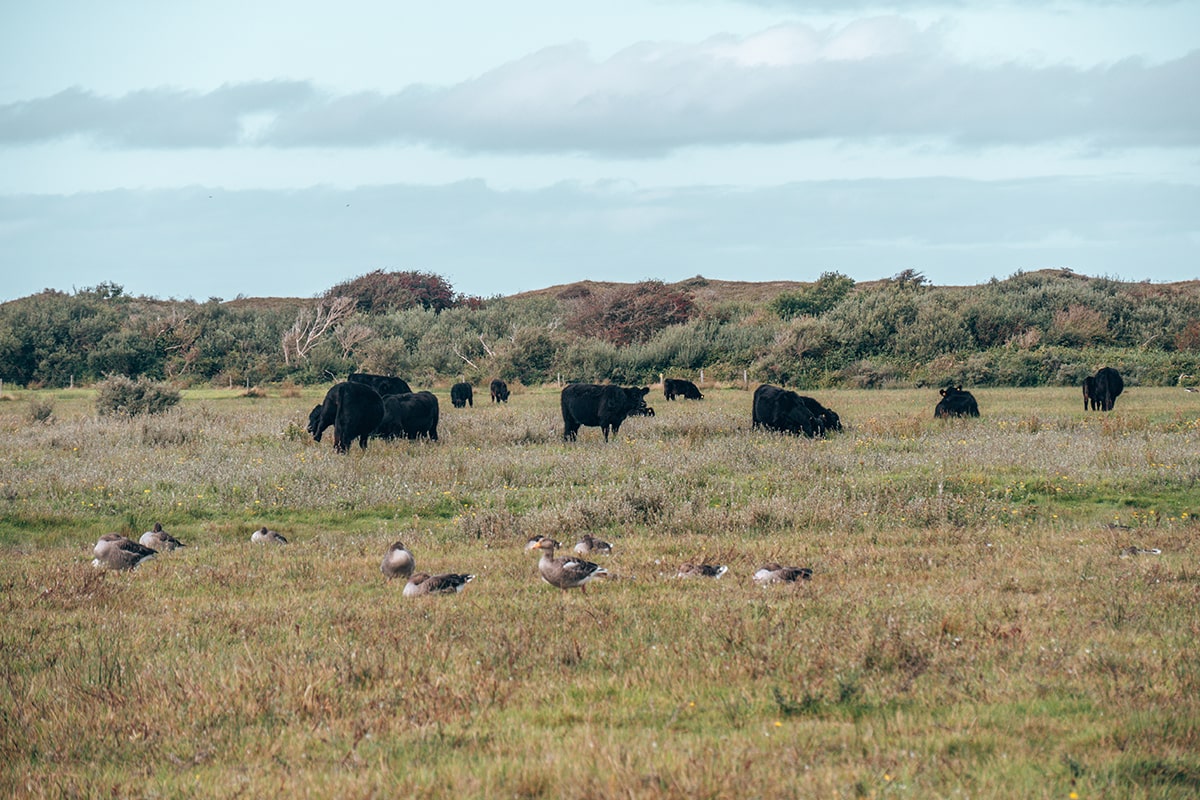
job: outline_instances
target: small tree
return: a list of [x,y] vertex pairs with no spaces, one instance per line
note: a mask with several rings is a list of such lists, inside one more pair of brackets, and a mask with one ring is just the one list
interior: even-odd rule
[[315,308],[301,309],[292,327],[282,336],[282,346],[286,366],[303,361],[324,335],[355,312],[355,301],[348,297],[334,297],[319,302]]
[[691,293],[670,288],[660,281],[644,281],[634,285],[621,287],[606,292],[589,294],[579,299],[576,313],[567,323],[568,328],[579,334],[596,338],[618,346],[647,341],[658,331],[671,325],[687,322],[692,314],[694,303]]
[[818,316],[833,308],[852,291],[855,285],[854,280],[840,273],[834,272],[824,272],[814,284],[796,291],[781,293],[770,304],[771,310],[782,319],[786,320],[805,315]]

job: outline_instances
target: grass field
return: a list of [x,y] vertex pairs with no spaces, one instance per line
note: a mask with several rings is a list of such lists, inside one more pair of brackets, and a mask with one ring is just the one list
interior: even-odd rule
[[[934,421],[934,390],[824,391],[815,395],[842,416],[847,431],[818,442],[749,431],[749,391],[706,387],[706,400],[668,403],[653,393],[656,417],[631,419],[607,446],[594,427],[563,444],[555,388],[519,390],[507,405],[454,409],[441,389],[441,442],[377,442],[342,457],[308,437],[303,425],[322,392],[188,392],[173,411],[155,418],[97,419],[89,391],[8,392],[0,407],[0,795],[26,797],[751,797],[1194,798],[1200,788],[1200,394],[1131,386],[1111,413],[1085,412],[1077,389],[980,389],[980,420]],[[522,544],[537,533],[571,544],[586,531],[614,543],[607,579],[580,595],[543,584]],[[156,521],[190,545],[123,574],[93,570],[91,545],[108,530],[138,536]],[[405,598],[378,573],[384,549],[402,538],[423,570],[472,572],[477,578],[457,597]],[[771,559],[814,569],[810,583],[758,588],[749,575]],[[721,580],[676,580],[676,566],[693,558],[730,565]],[[286,548],[251,545],[249,532],[266,523],[292,540]],[[1121,556],[1129,545],[1162,550],[1160,555]]]

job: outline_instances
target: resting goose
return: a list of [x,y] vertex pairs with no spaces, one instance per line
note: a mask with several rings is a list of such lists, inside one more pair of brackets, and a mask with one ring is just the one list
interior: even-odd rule
[[564,590],[578,587],[586,594],[585,584],[594,578],[607,575],[607,570],[594,563],[573,557],[553,557],[554,550],[562,545],[550,537],[542,537],[534,548],[543,551],[538,565],[540,575],[547,583]]
[[415,565],[415,561],[410,551],[407,550],[401,541],[397,541],[390,546],[384,556],[381,566],[382,573],[390,580],[397,577],[406,578],[412,575]]
[[770,563],[763,566],[755,572],[753,579],[757,584],[764,585],[780,582],[792,583],[801,580],[810,580],[813,573],[812,569],[806,568],[783,566],[777,563]]
[[528,539],[524,547],[525,551],[531,551],[537,548],[543,536],[535,535]]
[[454,594],[462,591],[466,584],[473,580],[475,576],[471,574],[461,574],[449,573],[433,575],[419,571],[411,576],[402,592],[403,596],[418,596],[434,594]]
[[270,543],[284,545],[288,543],[287,539],[277,532],[273,530],[269,530],[266,526],[264,526],[252,534],[251,541],[257,543]]
[[677,577],[683,578],[704,577],[719,578],[728,571],[727,565],[714,565],[702,563],[684,563],[678,568]]
[[187,546],[176,538],[164,531],[160,523],[156,522],[150,531],[143,533],[139,540],[141,545],[163,551],[168,551]]
[[585,534],[573,548],[575,553],[583,555],[592,553],[611,554],[612,550],[612,545],[589,534]]
[[99,538],[93,550],[95,557],[92,563],[94,567],[115,570],[126,570],[134,568],[144,561],[155,556],[157,551],[116,533],[108,533]]

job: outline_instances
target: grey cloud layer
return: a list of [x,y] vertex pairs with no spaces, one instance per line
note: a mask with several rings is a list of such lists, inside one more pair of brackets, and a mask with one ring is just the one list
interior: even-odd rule
[[428,269],[447,276],[459,291],[481,295],[506,294],[584,278],[680,280],[700,273],[711,278],[769,280],[810,280],[829,269],[863,280],[882,278],[913,267],[938,284],[976,283],[1022,270],[1068,267],[1085,274],[1141,278],[1196,279],[1200,253],[1193,210],[1200,204],[1200,187],[1132,180],[1047,178],[990,182],[932,178],[908,180],[836,181],[791,184],[755,191],[711,187],[647,190],[567,183],[534,191],[500,193],[475,180],[441,187],[387,186],[341,191],[324,188],[282,192],[203,189],[125,190],[67,196],[0,196],[0,250],[11,265],[38,265],[7,276],[0,300],[27,295],[47,287],[67,289],[114,279],[132,292],[161,296],[314,295],[340,280],[375,269]]
[[208,92],[156,88],[108,98],[77,87],[48,97],[0,106],[0,143],[14,146],[81,135],[120,148],[367,147],[396,143],[478,152],[549,153],[577,152],[609,157],[658,155],[692,145],[781,143],[816,139],[912,141],[933,139],[959,145],[1034,144],[1076,139],[1102,147],[1195,146],[1200,143],[1200,105],[1191,100],[1200,81],[1200,51],[1157,65],[1134,59],[1093,67],[965,64],[945,56],[931,36],[894,21],[876,22],[830,34],[793,24],[743,38],[723,37],[692,45],[641,44],[597,62],[581,44],[549,48],[452,87],[411,85],[398,91],[333,94],[303,81],[268,81],[230,85]]

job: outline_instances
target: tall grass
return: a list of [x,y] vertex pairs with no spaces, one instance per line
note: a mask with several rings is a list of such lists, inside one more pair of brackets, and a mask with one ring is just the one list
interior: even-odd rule
[[[1200,512],[1200,405],[1184,391],[1131,387],[1111,414],[1084,413],[1075,389],[979,390],[980,420],[935,422],[932,390],[818,392],[848,426],[843,434],[815,441],[750,432],[748,390],[706,386],[704,402],[653,401],[656,417],[630,419],[607,447],[594,428],[563,444],[554,389],[526,389],[505,405],[453,410],[444,394],[440,442],[377,442],[342,457],[302,433],[319,391],[254,399],[209,389],[150,421],[95,418],[87,392],[54,393],[54,424],[30,425],[27,406],[45,394],[24,391],[0,408],[0,791],[13,796],[248,796],[711,797],[752,796],[1193,797],[1200,788],[1197,516]],[[615,543],[608,581],[566,596],[541,582],[522,544],[540,533],[568,542],[587,530]],[[90,566],[92,542],[109,529],[137,535],[156,521],[190,545],[127,573],[99,573]],[[398,537],[416,554],[419,570],[475,572],[477,579],[455,598],[406,599],[378,573],[384,549]],[[798,586],[755,587],[748,576],[768,559],[813,567],[813,580]],[[720,581],[674,579],[679,562],[701,558],[731,566]],[[293,541],[283,549],[251,546],[248,533],[266,523]],[[1162,549],[1162,554],[1121,558],[1127,544]]]

